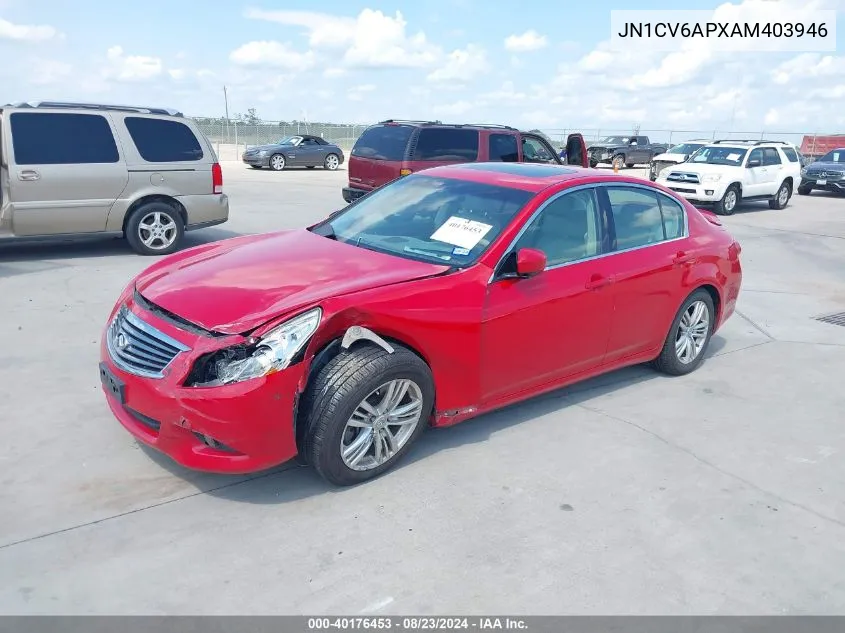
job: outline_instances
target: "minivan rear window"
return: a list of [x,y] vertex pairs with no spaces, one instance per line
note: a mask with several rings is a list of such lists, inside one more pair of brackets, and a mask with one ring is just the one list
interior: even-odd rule
[[200,161],[204,155],[198,140],[190,128],[182,122],[160,119],[137,117],[126,117],[124,121],[130,135],[142,158],[147,162],[156,163],[191,161]]
[[456,128],[423,128],[420,132],[411,160],[420,161],[476,161],[478,157],[479,143],[479,134],[477,130]]
[[351,152],[352,156],[371,159],[393,161],[404,161],[405,154],[409,139],[415,127],[407,125],[378,125],[367,128],[355,143]]

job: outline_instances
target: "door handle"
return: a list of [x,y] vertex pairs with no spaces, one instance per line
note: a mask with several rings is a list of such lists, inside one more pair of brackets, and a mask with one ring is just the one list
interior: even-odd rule
[[690,262],[693,259],[692,255],[686,253],[680,250],[673,258],[673,264],[678,265]]
[[585,288],[589,290],[596,290],[604,287],[614,282],[615,278],[611,276],[606,277],[598,274],[593,274],[590,278],[586,283]]
[[40,175],[37,171],[31,170],[23,170],[18,173],[19,179],[23,181],[35,181],[40,179]]

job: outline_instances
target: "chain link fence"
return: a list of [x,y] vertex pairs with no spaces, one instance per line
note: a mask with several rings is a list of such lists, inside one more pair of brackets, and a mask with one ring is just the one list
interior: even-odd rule
[[[193,117],[200,128],[213,144],[220,160],[239,160],[243,151],[250,146],[274,143],[287,136],[298,134],[309,134],[319,136],[339,146],[348,154],[357,139],[367,126],[362,124],[345,124],[267,121],[250,122],[226,120],[222,118]],[[827,152],[829,148],[823,137],[840,136],[836,134],[818,131],[808,132],[739,131],[705,130],[640,129],[635,134],[649,137],[651,142],[673,145],[687,141],[700,140],[710,141],[716,139],[785,141],[794,144],[811,158]],[[635,133],[631,129],[595,128],[591,129],[577,128],[540,129],[557,148],[565,146],[567,136],[571,133],[580,132],[589,144],[610,136],[629,136]],[[845,146],[845,135],[841,135],[840,146]],[[814,141],[819,136],[819,143]]]

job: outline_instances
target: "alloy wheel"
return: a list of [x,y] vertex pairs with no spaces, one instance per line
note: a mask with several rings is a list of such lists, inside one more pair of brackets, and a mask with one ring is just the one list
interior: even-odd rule
[[376,468],[393,458],[403,447],[413,435],[416,428],[420,421],[423,407],[422,389],[413,381],[406,379],[394,379],[382,385],[372,392],[360,402],[347,422],[341,437],[340,448],[342,458],[345,465],[352,470],[364,471]]
[[682,315],[677,331],[675,341],[675,352],[679,361],[685,364],[693,362],[699,355],[705,346],[709,332],[710,324],[710,316],[708,307],[704,301],[698,300],[689,305]]
[[138,232],[141,242],[147,247],[153,250],[165,250],[171,246],[177,238],[178,232],[176,223],[170,216],[165,213],[156,211],[145,215],[141,220],[138,226]]

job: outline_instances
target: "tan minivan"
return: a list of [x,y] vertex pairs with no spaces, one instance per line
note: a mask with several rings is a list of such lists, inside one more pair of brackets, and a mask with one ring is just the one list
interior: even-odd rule
[[51,239],[81,236],[124,236],[135,251],[145,255],[163,255],[176,251],[185,232],[227,222],[229,213],[228,197],[222,192],[222,171],[212,146],[193,121],[177,112],[163,109],[57,102],[17,103],[0,107],[0,245],[6,239]]

